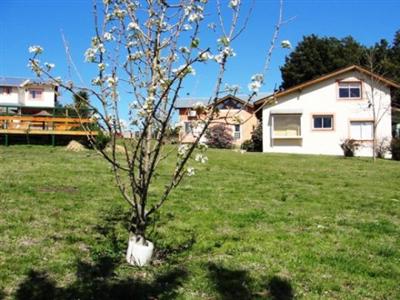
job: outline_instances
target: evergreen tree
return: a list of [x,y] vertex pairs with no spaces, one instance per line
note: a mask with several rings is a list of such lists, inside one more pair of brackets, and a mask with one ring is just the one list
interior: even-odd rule
[[281,68],[283,82],[281,88],[286,89],[293,86],[318,77],[344,67],[355,64],[360,65],[366,64],[363,53],[367,49],[356,41],[350,36],[340,40],[333,37],[319,37],[316,35],[305,36],[295,49],[286,59],[285,63]]

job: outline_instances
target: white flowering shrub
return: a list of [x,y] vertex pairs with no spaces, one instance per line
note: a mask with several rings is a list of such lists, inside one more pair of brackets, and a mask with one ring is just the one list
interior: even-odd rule
[[[91,80],[91,86],[78,87],[71,82],[65,82],[53,75],[54,64],[40,62],[45,50],[39,46],[33,46],[28,49],[32,55],[28,66],[38,75],[54,81],[59,86],[76,95],[82,90],[87,92],[91,98],[96,100],[95,104],[87,103],[95,112],[97,121],[103,132],[111,138],[110,147],[112,151],[108,152],[98,149],[99,153],[109,162],[115,175],[115,179],[122,196],[132,209],[130,232],[145,241],[147,229],[155,212],[159,210],[168,198],[172,190],[178,186],[185,176],[193,176],[197,173],[196,164],[201,165],[208,161],[206,154],[207,147],[201,140],[217,113],[217,101],[225,91],[223,79],[228,61],[236,55],[232,43],[244,28],[238,26],[241,0],[229,0],[223,8],[217,1],[218,20],[227,19],[217,24],[212,23],[206,9],[210,1],[203,0],[151,1],[115,0],[104,0],[102,4],[94,1],[95,11],[101,11],[103,15],[95,17],[102,22],[96,24],[95,33],[84,55],[85,60],[97,73]],[[214,63],[217,67],[215,89],[210,95],[208,103],[196,103],[193,109],[202,116],[201,120],[191,126],[196,129],[195,142],[179,145],[176,152],[165,150],[165,140],[173,118],[176,102],[186,80],[196,75],[196,65]],[[149,189],[156,181],[160,163],[165,159],[176,159],[175,163],[169,174],[169,181],[158,194],[149,194]],[[260,89],[265,81],[262,73],[253,76],[249,85],[249,101]],[[215,35],[215,45],[205,45],[199,36],[202,30],[206,30]],[[117,138],[129,135],[130,139],[122,139],[118,142],[124,150],[122,155],[116,152]],[[130,98],[127,106],[120,98],[120,91],[127,91]],[[127,112],[128,120],[122,120],[120,116],[121,111]],[[230,91],[238,91],[238,86],[231,85]],[[88,139],[94,141],[88,130]],[[226,14],[221,10],[229,10]]]

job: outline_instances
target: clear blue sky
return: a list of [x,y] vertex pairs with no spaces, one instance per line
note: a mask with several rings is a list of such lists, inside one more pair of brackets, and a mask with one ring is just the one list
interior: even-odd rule
[[[56,64],[55,74],[68,78],[67,65],[61,34],[61,29],[68,40],[74,60],[86,81],[89,82],[95,66],[84,63],[83,54],[89,45],[93,33],[92,0],[0,0],[0,75],[6,76],[33,77],[31,71],[26,67],[29,55],[27,48],[31,45],[38,44],[45,48],[45,60]],[[280,40],[289,39],[294,47],[304,35],[314,34],[340,38],[350,35],[365,45],[371,45],[383,38],[391,41],[396,30],[400,30],[400,0],[366,0],[362,1],[350,0],[285,0],[285,18],[296,17],[293,21],[284,26],[280,34]],[[277,0],[256,0],[254,12],[246,30],[240,38],[233,46],[237,54],[228,67],[226,81],[231,84],[240,84],[247,93],[247,84],[251,75],[260,71],[262,67],[264,54],[269,44],[277,18],[279,5]],[[205,68],[200,68],[196,77],[186,84],[185,94],[189,92],[193,96],[208,96],[214,83],[209,80],[209,71]],[[277,48],[273,55],[271,68],[267,76],[267,83],[263,90],[270,91],[281,82],[279,67],[284,63],[285,55],[289,54],[290,50]],[[247,7],[251,0],[243,0]],[[68,97],[64,96],[63,103],[68,102]],[[208,0],[211,4],[215,0]]]

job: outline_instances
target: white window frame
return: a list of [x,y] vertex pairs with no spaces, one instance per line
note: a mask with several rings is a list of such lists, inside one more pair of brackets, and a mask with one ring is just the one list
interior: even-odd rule
[[[317,131],[319,130],[330,131],[334,130],[334,115],[332,114],[313,114],[312,117],[312,129]],[[330,118],[331,120],[331,126],[329,127],[324,127],[324,118]],[[315,127],[315,118],[320,118],[323,120],[321,121],[322,127]]]
[[[233,125],[233,134],[234,140],[240,140],[241,138],[241,126],[240,124],[237,124]],[[236,127],[237,126],[239,126],[239,130],[237,132]]]
[[[347,81],[341,81],[343,82],[338,82],[338,86],[337,93],[338,99],[343,100],[357,100],[362,99],[362,83],[357,81],[345,82]],[[351,97],[351,93],[350,89],[355,87],[357,85],[359,89],[359,96],[357,97]],[[349,93],[349,97],[341,97],[340,94],[340,89],[342,89],[347,88],[342,86],[347,86],[348,91]]]
[[[349,133],[350,139],[358,140],[363,141],[369,141],[373,140],[373,128],[374,122],[371,120],[351,120],[350,123]],[[353,133],[353,129],[352,126],[356,124],[359,124],[360,128],[359,129],[359,135],[357,136],[353,136],[352,131]],[[368,124],[371,128],[370,129],[370,134],[367,135],[366,127]]]

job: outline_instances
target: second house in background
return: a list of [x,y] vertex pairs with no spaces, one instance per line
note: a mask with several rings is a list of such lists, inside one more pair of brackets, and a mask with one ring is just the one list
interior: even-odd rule
[[[252,101],[248,101],[249,95],[228,95],[218,100],[217,109],[218,107],[218,116],[211,122],[210,127],[220,124],[224,124],[232,135],[234,145],[239,146],[245,141],[250,139],[252,133],[257,126],[259,121],[256,116],[254,102],[266,96],[266,94],[260,94],[255,98],[253,97]],[[179,138],[182,143],[193,143],[202,129],[201,123],[200,121],[198,126],[196,121],[198,121],[202,119],[194,108],[196,104],[201,103],[207,106],[209,98],[181,98],[176,102],[176,107],[179,111],[179,125],[181,128]],[[202,140],[205,140],[204,135]]]

